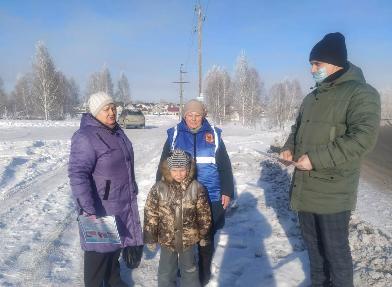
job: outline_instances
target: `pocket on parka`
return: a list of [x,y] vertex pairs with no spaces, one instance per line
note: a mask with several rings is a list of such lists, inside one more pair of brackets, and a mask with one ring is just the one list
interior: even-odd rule
[[333,171],[315,171],[311,170],[313,171],[309,171],[309,177],[312,178],[318,179],[324,181],[334,182],[342,180],[344,178],[342,174],[339,172],[335,170]]

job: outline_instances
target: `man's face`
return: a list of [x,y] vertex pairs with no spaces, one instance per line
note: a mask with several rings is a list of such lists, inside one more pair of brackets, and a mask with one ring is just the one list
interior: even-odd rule
[[111,104],[104,106],[96,116],[96,119],[102,123],[103,124],[111,128],[112,128],[115,126],[116,122],[116,107],[114,104]]
[[312,74],[318,71],[319,69],[324,68],[325,68],[328,76],[342,69],[342,67],[337,66],[327,63],[319,61],[312,61],[310,62],[311,68],[311,72]]
[[188,127],[188,128],[193,129],[199,128],[202,124],[203,116],[196,112],[187,112],[185,116],[185,121]]
[[186,178],[187,174],[187,169],[184,167],[180,167],[182,168],[171,168],[170,170],[170,174],[175,181],[180,183],[181,182]]

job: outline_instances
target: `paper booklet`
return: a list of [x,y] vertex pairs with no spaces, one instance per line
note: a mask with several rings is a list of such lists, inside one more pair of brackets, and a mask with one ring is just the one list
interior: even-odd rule
[[78,218],[79,223],[86,243],[107,244],[117,244],[121,245],[121,242],[116,223],[115,216],[110,216],[100,217],[95,219],[87,216],[80,215]]

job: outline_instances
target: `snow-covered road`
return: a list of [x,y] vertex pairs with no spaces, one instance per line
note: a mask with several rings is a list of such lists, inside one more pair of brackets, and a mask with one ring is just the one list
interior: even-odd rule
[[[0,236],[2,244],[0,251],[0,286],[82,286],[83,265],[76,222],[67,175],[67,164],[71,136],[78,126],[77,121],[56,122],[0,121]],[[261,130],[255,131],[231,125],[225,126],[223,136],[232,162],[237,188],[237,200],[228,213],[225,227],[216,237],[217,248],[213,264],[213,278],[209,286],[309,286],[307,254],[302,242],[295,214],[288,209],[288,187],[292,171],[257,151],[268,152],[271,144],[281,137],[279,133]],[[353,216],[350,239],[355,266],[356,286],[392,286],[392,240],[379,230],[363,221],[367,202],[374,202],[369,196],[376,193],[362,180],[359,195],[361,202],[359,209]],[[134,144],[136,175],[140,191],[138,200],[141,217],[147,194],[155,179],[155,174],[167,128],[176,123],[176,119],[167,117],[147,117],[147,129],[125,131]],[[122,264],[122,277],[132,286],[155,286],[159,252],[151,253],[146,252],[139,268],[131,272]],[[391,220],[387,218],[375,218],[381,221]],[[382,203],[392,208],[392,204]]]

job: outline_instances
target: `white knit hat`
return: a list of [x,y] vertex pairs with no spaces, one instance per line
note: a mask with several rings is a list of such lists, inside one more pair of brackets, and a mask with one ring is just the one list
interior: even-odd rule
[[103,92],[98,92],[96,93],[91,95],[88,101],[89,108],[90,112],[94,117],[100,112],[102,108],[109,104],[114,103],[113,99],[110,96]]

